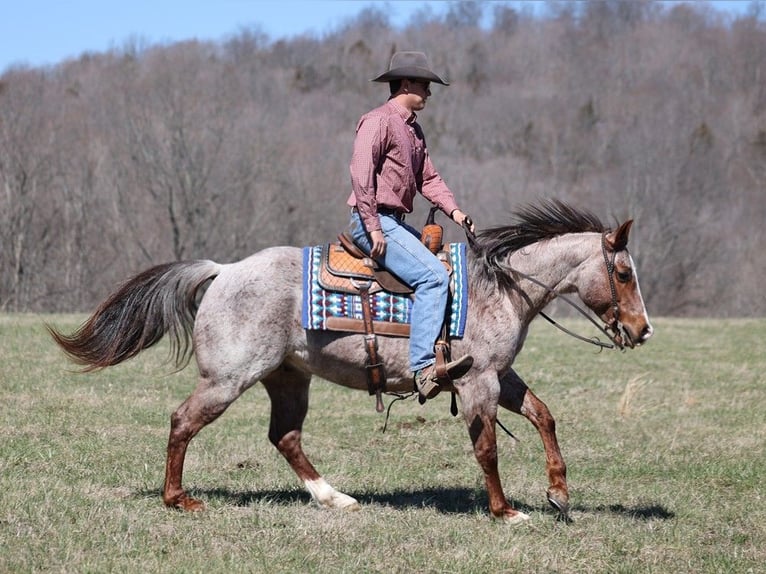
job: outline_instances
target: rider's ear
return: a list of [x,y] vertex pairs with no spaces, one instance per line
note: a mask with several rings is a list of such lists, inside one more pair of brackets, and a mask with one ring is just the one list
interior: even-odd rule
[[611,250],[616,252],[624,250],[627,246],[630,230],[633,223],[633,219],[629,219],[622,224],[617,229],[610,232],[606,235],[605,239],[608,246]]

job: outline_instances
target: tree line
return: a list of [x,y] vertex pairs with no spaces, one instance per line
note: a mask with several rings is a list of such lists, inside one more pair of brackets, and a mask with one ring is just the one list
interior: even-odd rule
[[[371,7],[327,34],[273,41],[256,27],[243,28],[216,42],[191,41],[148,46],[135,39],[104,53],[88,53],[47,68],[15,66],[0,74],[0,311],[88,311],[127,276],[163,261],[198,258],[230,262],[272,245],[312,245],[332,240],[347,225],[348,164],[358,116],[387,99],[387,87],[368,80],[386,69],[391,53],[399,48],[427,51],[434,69],[450,78],[451,87],[432,86],[432,97],[420,117],[435,164],[479,229],[509,222],[514,208],[541,198],[558,198],[592,211],[610,223],[634,217],[631,247],[650,314],[671,316],[763,316],[766,309],[761,287],[766,279],[766,39],[764,2],[753,2],[747,14],[732,18],[703,3],[608,2],[549,2],[541,14],[504,3],[460,2],[438,15],[425,8],[405,28],[394,28],[383,10]],[[460,231],[444,221],[448,240],[462,240]],[[426,206],[421,202],[411,222],[426,218]]]

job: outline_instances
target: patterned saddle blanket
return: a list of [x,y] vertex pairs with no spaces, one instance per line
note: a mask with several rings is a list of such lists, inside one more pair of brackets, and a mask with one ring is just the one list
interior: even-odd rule
[[[340,279],[328,273],[328,262],[332,266],[337,245],[330,244],[303,248],[303,281],[302,326],[306,329],[365,333],[361,297],[352,286],[357,282],[374,281],[369,292],[374,330],[376,334],[409,337],[412,301],[410,295],[411,289],[404,288],[395,282],[391,284],[380,276],[379,270],[374,274],[360,263],[351,276]],[[468,299],[468,287],[465,243],[454,243],[445,246],[449,266],[452,270],[450,306],[448,313],[450,338],[460,338],[464,334]]]

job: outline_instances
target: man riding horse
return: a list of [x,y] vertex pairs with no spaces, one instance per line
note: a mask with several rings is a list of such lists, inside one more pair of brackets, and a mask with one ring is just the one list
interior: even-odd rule
[[[350,227],[355,242],[378,263],[414,288],[415,292],[411,315],[409,359],[417,390],[424,399],[436,397],[440,390],[439,383],[445,376],[441,369],[437,372],[434,346],[440,334],[448,300],[449,276],[442,263],[421,241],[419,232],[404,222],[405,214],[412,212],[414,195],[419,192],[459,225],[467,224],[473,233],[473,225],[463,211],[459,209],[452,193],[432,164],[423,133],[415,112],[423,109],[430,94],[430,82],[450,85],[431,70],[426,55],[420,52],[404,51],[393,54],[388,70],[372,80],[389,83],[390,96],[387,102],[362,116],[357,125],[350,168],[352,192],[347,202],[352,209]],[[449,379],[458,379],[470,369],[473,359],[469,354],[446,364],[443,369]]]

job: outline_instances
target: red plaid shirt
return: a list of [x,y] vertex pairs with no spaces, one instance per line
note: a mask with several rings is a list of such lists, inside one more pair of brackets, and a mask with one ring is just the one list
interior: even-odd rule
[[390,99],[387,103],[365,114],[358,123],[350,168],[352,191],[347,203],[357,208],[368,232],[380,229],[378,209],[387,209],[405,213],[412,213],[414,196],[418,191],[449,216],[458,207],[452,193],[435,169],[430,159],[421,127],[416,123],[416,115],[394,101]]

